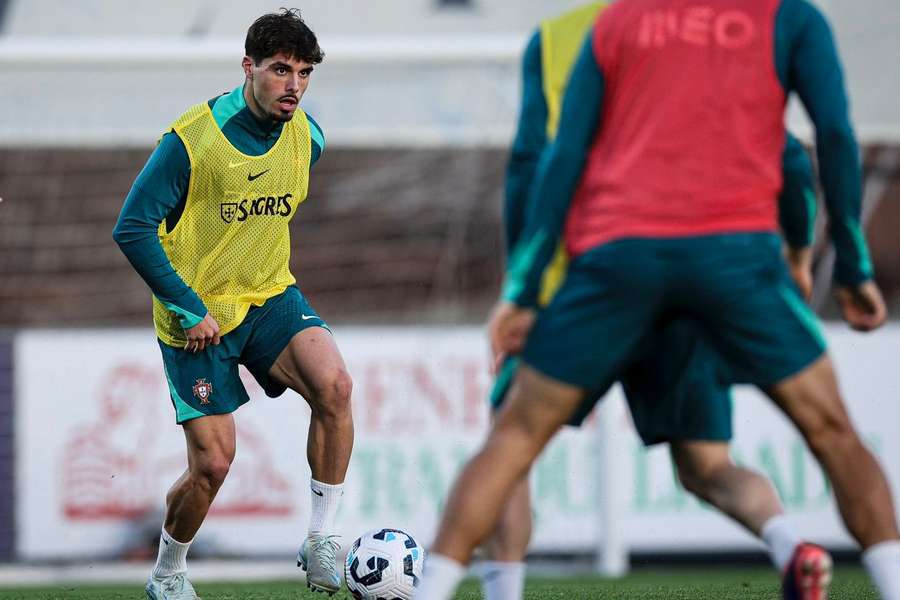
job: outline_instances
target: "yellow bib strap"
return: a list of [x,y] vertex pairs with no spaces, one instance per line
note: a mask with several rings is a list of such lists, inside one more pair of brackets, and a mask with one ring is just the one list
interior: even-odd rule
[[593,25],[600,10],[606,6],[606,2],[592,2],[557,17],[543,21],[540,26],[542,60],[543,86],[546,103],[548,108],[547,134],[550,139],[554,138],[558,127],[562,100],[571,70],[581,48],[587,33]]

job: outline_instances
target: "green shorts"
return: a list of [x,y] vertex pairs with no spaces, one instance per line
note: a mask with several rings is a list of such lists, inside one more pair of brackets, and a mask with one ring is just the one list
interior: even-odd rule
[[268,371],[296,333],[313,326],[328,328],[296,286],[290,286],[282,293],[269,299],[261,306],[251,308],[244,320],[238,327],[222,337],[219,345],[209,346],[200,352],[194,353],[159,342],[162,354],[165,373],[176,414],[176,423],[181,423],[202,416],[231,413],[250,399],[240,379],[238,365],[243,363],[269,397],[278,397],[287,388],[269,377]]
[[621,381],[637,432],[646,445],[681,440],[728,441],[732,438],[732,405],[729,385],[724,381],[726,377],[723,366],[709,343],[705,341],[692,321],[681,319],[667,324],[643,342],[640,358],[626,369]]
[[661,324],[688,318],[720,359],[722,383],[751,383],[765,388],[803,370],[822,355],[826,348],[816,317],[801,298],[782,259],[780,238],[773,233],[747,233],[670,239],[626,239],[602,245],[571,261],[565,281],[549,306],[539,314],[522,354],[522,360],[547,376],[587,390],[590,397],[598,398],[646,352],[646,341]]
[[[662,327],[643,342],[639,359],[627,368],[621,380],[635,428],[645,445],[682,440],[727,441],[732,438],[732,404],[728,385],[724,383],[719,361],[709,344],[702,339],[691,321],[679,320]],[[512,356],[504,363],[491,394],[491,404],[496,409],[501,405],[507,393],[520,360]],[[600,398],[595,395],[589,396],[569,424],[579,425]]]

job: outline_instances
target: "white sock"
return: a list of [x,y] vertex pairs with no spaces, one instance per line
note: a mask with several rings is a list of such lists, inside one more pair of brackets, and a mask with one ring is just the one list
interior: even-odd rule
[[426,556],[423,576],[419,585],[416,589],[414,595],[414,600],[450,600],[454,595],[456,589],[466,572],[466,568],[458,562],[439,554],[432,553]]
[[863,564],[869,573],[883,600],[900,600],[900,540],[890,540],[873,545],[863,552],[862,557]]
[[783,514],[779,514],[766,521],[761,530],[761,537],[767,546],[773,563],[780,572],[784,572],[793,555],[796,547],[803,542],[790,524],[788,518]]
[[177,574],[183,574],[187,572],[186,557],[192,541],[184,542],[179,542],[173,538],[162,528],[159,545],[158,557],[152,575],[156,579],[160,579]]
[[334,529],[334,521],[343,492],[344,484],[327,484],[310,479],[311,495],[311,511],[309,527],[309,533],[331,533]]
[[480,576],[485,600],[522,600],[523,592],[526,567],[525,562],[492,561],[486,561],[481,565]]

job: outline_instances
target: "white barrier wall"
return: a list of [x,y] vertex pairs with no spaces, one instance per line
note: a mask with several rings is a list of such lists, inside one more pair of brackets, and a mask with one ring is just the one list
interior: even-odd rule
[[[15,359],[18,553],[26,559],[112,557],[125,549],[142,522],[151,522],[162,508],[165,491],[185,466],[183,437],[174,419],[152,330],[125,331],[30,331],[17,336]],[[474,451],[485,433],[488,415],[485,400],[489,387],[486,345],[479,328],[341,328],[335,333],[354,379],[354,404],[357,438],[340,516],[341,531],[349,540],[371,526],[402,527],[429,544],[441,503],[461,462]],[[206,548],[233,554],[293,554],[305,533],[309,502],[304,436],[309,414],[304,401],[292,393],[270,400],[245,372],[252,401],[237,412],[238,456],[199,539]],[[628,545],[637,550],[746,549],[756,547],[752,537],[688,496],[675,484],[664,447],[645,452],[631,433],[617,464],[628,487],[623,527]],[[839,523],[827,483],[784,418],[753,390],[739,389],[735,396],[735,452],[741,461],[762,470],[773,479],[794,522],[805,536],[835,547],[853,547]],[[545,453],[533,476],[538,519],[533,549],[545,551],[586,551],[596,546],[598,535],[594,455],[596,425],[565,432]],[[895,429],[900,420],[900,378],[897,374],[898,325],[866,337],[836,325],[827,331],[856,423],[886,467],[900,498],[900,442]]]

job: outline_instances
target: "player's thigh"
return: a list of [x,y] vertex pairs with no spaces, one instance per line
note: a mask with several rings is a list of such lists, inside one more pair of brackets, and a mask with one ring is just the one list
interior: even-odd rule
[[817,317],[804,301],[792,280],[782,258],[780,240],[773,234],[744,234],[733,236],[714,236],[703,241],[703,245],[688,263],[681,292],[683,306],[699,323],[727,367],[723,372],[728,381],[736,383],[750,383],[766,387],[802,371],[823,355],[825,344]]
[[520,363],[519,356],[507,356],[504,360],[495,378],[488,398],[491,409],[495,411],[501,407],[507,396],[516,372]]
[[234,331],[222,337],[220,344],[207,346],[204,350],[195,353],[159,342],[166,379],[177,423],[182,424],[210,415],[222,415],[231,413],[250,399],[241,381],[238,366],[242,343],[241,331]]
[[840,393],[832,362],[828,356],[824,355],[807,368],[792,376],[780,381],[765,390],[768,394],[808,438],[822,433],[845,432],[852,430],[852,424]]
[[564,282],[548,307],[540,311],[521,356],[521,361],[550,378],[593,392],[603,393],[618,376],[618,371],[625,366],[646,331],[650,329],[661,309],[664,293],[659,274],[655,270],[655,263],[642,252],[644,245],[637,243],[612,243],[595,249],[571,262]]
[[314,327],[306,329],[296,334],[278,357],[269,372],[270,376],[279,383],[296,391],[309,401],[314,401],[319,398],[333,393],[343,397],[349,396],[350,380],[342,357],[330,332],[323,328]]
[[584,398],[585,390],[576,386],[549,377],[524,364],[518,368],[507,398],[502,407],[495,415],[491,433],[486,444],[502,443],[515,450],[520,450],[523,456],[530,456],[539,452],[556,431],[573,416]]
[[269,396],[276,397],[290,387],[308,399],[316,390],[312,386],[321,380],[323,372],[344,366],[327,325],[295,286],[291,286],[280,295],[269,299],[263,306],[251,311],[246,324],[252,329],[241,356],[242,362]]
[[[489,397],[489,403],[494,415],[501,409],[508,395],[517,371],[521,362],[518,356],[510,356],[505,359],[494,381]],[[581,403],[567,424],[574,427],[579,427],[584,421],[601,398],[605,390],[598,392],[594,391],[585,394]]]
[[729,441],[732,436],[732,403],[729,388],[721,379],[719,359],[714,350],[704,338],[695,321],[684,318],[672,321],[651,332],[642,344],[638,359],[629,366],[622,379],[622,383],[637,432],[646,445],[681,440]]

